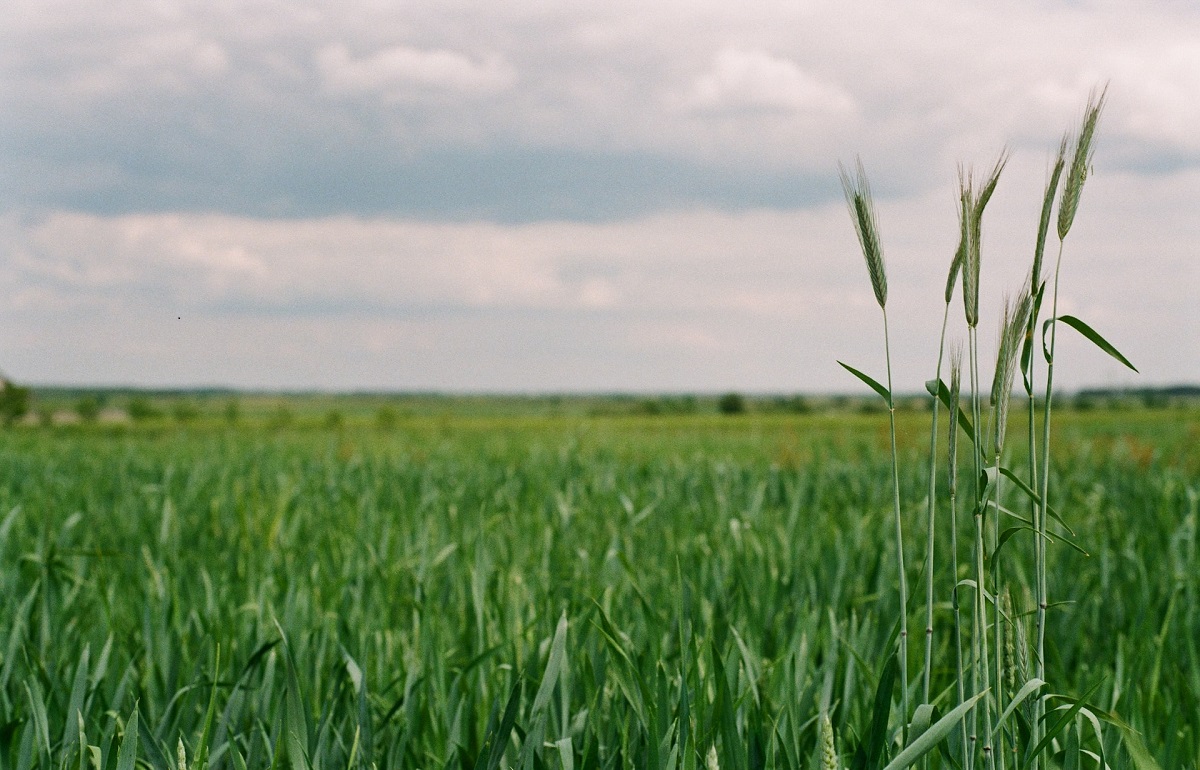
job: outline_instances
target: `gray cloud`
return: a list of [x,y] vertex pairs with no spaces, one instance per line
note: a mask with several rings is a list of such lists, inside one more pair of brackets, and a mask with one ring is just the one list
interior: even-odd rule
[[416,157],[374,159],[332,148],[324,154],[300,153],[285,166],[255,166],[253,158],[239,166],[232,150],[222,159],[194,157],[190,161],[170,147],[156,147],[150,139],[139,153],[98,167],[79,166],[68,173],[42,165],[24,164],[10,178],[14,187],[0,203],[9,207],[66,208],[108,214],[179,211],[226,212],[265,217],[302,217],[350,214],[367,216],[393,214],[445,220],[481,219],[512,222],[562,219],[609,220],[700,204],[734,210],[761,207],[785,208],[829,201],[841,194],[829,174],[713,167],[693,160],[640,152],[608,155],[596,152],[503,146],[431,151]]
[[[0,217],[0,239],[8,256],[0,270],[0,320],[6,330],[2,356],[14,375],[35,380],[229,384],[271,387],[393,387],[524,390],[675,389],[846,390],[855,387],[834,364],[840,358],[877,373],[882,365],[879,318],[848,218],[840,200],[810,209],[676,212],[608,222],[447,222],[347,217],[289,220],[186,214],[16,216]],[[1093,324],[1138,364],[1143,376],[1129,374],[1074,336],[1063,339],[1060,381],[1065,386],[1200,380],[1192,289],[1199,279],[1194,243],[1200,238],[1200,217],[1178,219],[1168,202],[1200,196],[1200,172],[1168,177],[1100,174],[1092,178],[1065,257],[1062,307]],[[898,388],[919,390],[935,353],[943,279],[956,239],[952,186],[946,185],[923,196],[880,201],[880,220],[892,289],[889,302]],[[996,317],[1002,295],[1021,282],[1032,250],[1042,172],[1040,161],[1016,159],[1005,174],[985,224],[983,316]]]
[[1111,78],[1108,163],[1144,173],[1195,166],[1200,159],[1195,93],[1200,86],[1200,14],[1186,6],[1161,4],[1128,11],[1113,5],[1014,3],[987,9],[935,3],[916,8],[819,4],[786,10],[769,5],[663,4],[650,9],[620,3],[590,9],[510,3],[497,6],[243,3],[149,4],[133,2],[106,6],[18,4],[0,40],[0,162],[11,171],[0,185],[0,205],[116,213],[180,210],[291,217],[351,213],[528,221],[566,217],[612,218],[693,205],[737,209],[822,203],[834,161],[861,152],[877,170],[883,191],[927,189],[942,178],[934,171],[1008,143],[1040,152],[1075,115],[1088,88]]

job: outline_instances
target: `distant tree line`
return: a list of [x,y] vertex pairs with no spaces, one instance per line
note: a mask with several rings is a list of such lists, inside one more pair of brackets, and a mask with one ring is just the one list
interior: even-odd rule
[[31,392],[29,388],[16,385],[7,378],[0,375],[1,384],[0,389],[0,417],[5,427],[9,427],[28,413],[31,399]]
[[[235,390],[151,390],[56,388],[31,388],[17,384],[0,374],[0,424],[9,428],[34,412],[40,425],[49,426],[66,421],[87,424],[127,420],[133,424],[156,425],[170,421],[182,426],[193,424],[257,425],[276,430],[303,427],[339,431],[351,425],[370,425],[385,433],[396,429],[405,419],[426,415],[449,414],[516,415],[642,416],[841,413],[873,413],[885,408],[878,399],[858,394],[746,394],[736,391],[714,394],[605,394],[557,395],[351,394],[245,394],[246,404]],[[1192,407],[1200,404],[1200,386],[1179,386],[1126,389],[1085,389],[1061,396],[1061,406],[1077,410]],[[931,409],[927,394],[897,394],[896,407],[898,411],[919,412]]]

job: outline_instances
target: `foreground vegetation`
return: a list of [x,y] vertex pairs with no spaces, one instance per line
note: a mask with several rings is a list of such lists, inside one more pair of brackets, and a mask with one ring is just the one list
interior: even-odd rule
[[[894,678],[895,576],[889,436],[877,415],[779,415],[635,417],[402,417],[386,432],[374,427],[268,430],[212,425],[162,429],[30,428],[0,433],[0,767],[152,767],[753,768],[819,767],[820,714],[828,714],[841,767],[871,767],[901,743],[901,694]],[[1104,761],[1118,768],[1153,758],[1164,768],[1195,767],[1200,756],[1200,567],[1196,532],[1200,481],[1200,415],[1191,409],[1057,414],[1052,462],[1057,507],[1083,550],[1049,549],[1046,679],[1134,732],[1105,728]],[[897,422],[904,518],[917,525],[924,513],[928,414],[900,413]],[[944,713],[954,702],[955,667],[941,664],[932,670],[933,703]],[[1035,577],[1014,566],[1015,606],[1032,607]],[[931,764],[950,767],[957,752],[953,733]],[[934,659],[953,662],[951,637],[941,634]],[[908,607],[911,625],[925,623],[921,598]],[[952,568],[944,547],[937,555],[939,575]],[[938,603],[936,623],[948,623],[950,606]],[[909,665],[920,671],[923,652],[915,645]],[[921,570],[921,547],[906,555]]]

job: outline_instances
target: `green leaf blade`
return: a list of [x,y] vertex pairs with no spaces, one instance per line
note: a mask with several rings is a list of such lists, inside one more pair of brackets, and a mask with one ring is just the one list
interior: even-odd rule
[[940,719],[907,746],[886,766],[884,770],[903,770],[916,764],[921,758],[934,749],[952,731],[971,709],[989,691],[985,690],[960,704]]
[[138,710],[136,704],[134,710],[127,724],[124,737],[118,750],[116,770],[134,770],[136,760],[138,744]]
[[841,366],[877,393],[890,408],[893,404],[891,394],[889,390],[870,376],[851,366],[840,361],[838,362]]
[[1056,321],[1061,322],[1074,329],[1110,356],[1131,370],[1140,373],[1136,367],[1110,343],[1087,324],[1076,317],[1069,315],[1061,315],[1056,318],[1048,319],[1043,325],[1043,347],[1049,359],[1048,349],[1045,345],[1045,336],[1050,325]]

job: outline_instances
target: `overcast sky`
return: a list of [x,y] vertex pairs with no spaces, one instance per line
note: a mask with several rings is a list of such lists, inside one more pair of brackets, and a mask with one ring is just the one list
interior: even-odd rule
[[[0,31],[0,371],[31,383],[501,391],[855,391],[838,358],[883,377],[882,324],[838,181],[837,164],[862,157],[876,194],[890,287],[889,310],[897,390],[917,390],[935,366],[945,273],[957,241],[957,164],[989,167],[1004,146],[1013,154],[984,223],[981,341],[990,352],[1001,298],[1019,287],[1031,260],[1046,166],[1064,131],[1077,125],[1091,89],[1110,84],[1093,167],[1063,258],[1060,306],[1093,325],[1141,368],[1134,376],[1075,336],[1063,335],[1056,379],[1067,387],[1200,382],[1200,7],[1191,2],[624,2],[115,2],[9,0]],[[955,297],[950,335],[962,338],[961,299]]]

